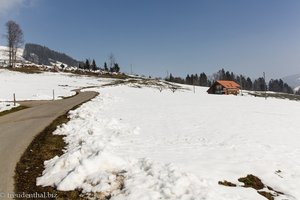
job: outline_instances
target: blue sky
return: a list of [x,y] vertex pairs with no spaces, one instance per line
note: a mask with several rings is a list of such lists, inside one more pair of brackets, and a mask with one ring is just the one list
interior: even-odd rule
[[[184,76],[188,73],[204,73],[211,74],[222,68],[254,78],[262,75],[264,70],[269,77],[277,78],[296,73],[300,73],[300,0],[194,0],[72,0],[0,0],[0,33],[5,34],[5,22],[10,19],[15,20],[23,29],[26,42],[41,44],[58,51],[66,53],[79,60],[87,58],[95,59],[98,65],[103,65],[110,53],[114,54],[123,71],[129,72],[131,63],[135,73],[162,77],[166,76],[167,71],[178,76]],[[5,44],[5,40],[1,37],[0,44]]]

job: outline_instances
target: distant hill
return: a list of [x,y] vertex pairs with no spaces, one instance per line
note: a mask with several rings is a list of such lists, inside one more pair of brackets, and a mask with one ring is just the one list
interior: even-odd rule
[[23,53],[23,58],[27,60],[36,64],[43,65],[54,65],[57,61],[69,66],[78,66],[78,61],[67,55],[63,53],[57,52],[48,48],[48,47],[43,46],[36,44],[27,43],[25,46]]
[[300,85],[300,74],[297,74],[288,76],[282,78],[283,81],[287,83],[293,88],[295,89],[296,88],[298,89]]

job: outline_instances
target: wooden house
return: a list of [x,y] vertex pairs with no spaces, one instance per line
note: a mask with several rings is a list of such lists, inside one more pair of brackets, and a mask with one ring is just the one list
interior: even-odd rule
[[240,85],[233,81],[221,80],[217,80],[219,81],[215,81],[213,84],[207,91],[210,94],[224,94],[228,95],[229,94],[233,94],[235,95],[239,94],[240,86]]

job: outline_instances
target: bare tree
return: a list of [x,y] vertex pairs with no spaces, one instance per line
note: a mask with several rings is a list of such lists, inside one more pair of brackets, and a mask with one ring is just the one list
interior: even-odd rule
[[116,63],[116,61],[115,57],[113,53],[111,53],[108,58],[109,66],[111,70],[113,68],[115,63]]
[[8,47],[9,65],[9,66],[14,67],[15,67],[16,61],[16,56],[18,47],[19,49],[23,44],[23,32],[19,25],[13,21],[11,20],[6,23],[7,32],[6,39],[7,37]]

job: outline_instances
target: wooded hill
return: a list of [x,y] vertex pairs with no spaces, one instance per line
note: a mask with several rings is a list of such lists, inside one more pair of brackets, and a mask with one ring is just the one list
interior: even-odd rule
[[72,66],[77,67],[79,63],[78,61],[67,55],[63,53],[57,52],[48,48],[48,47],[43,46],[36,44],[27,43],[24,48],[23,57],[27,60],[40,65],[51,65],[51,62],[59,61],[69,66]]

